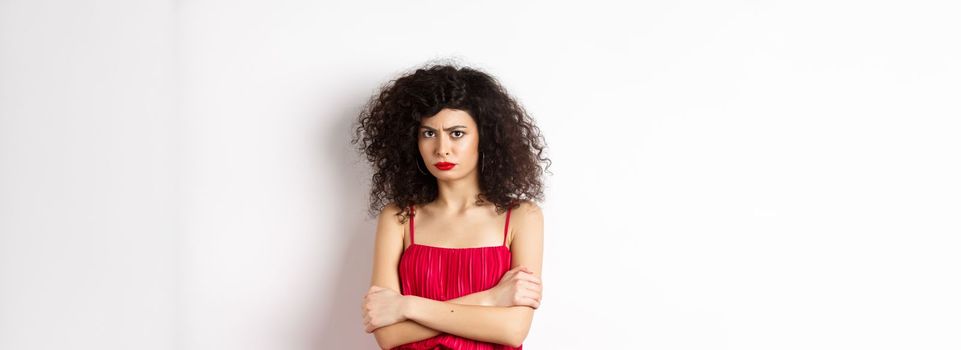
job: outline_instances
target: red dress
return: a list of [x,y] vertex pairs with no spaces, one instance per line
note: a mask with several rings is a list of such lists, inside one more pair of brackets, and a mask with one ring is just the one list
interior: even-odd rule
[[[410,226],[411,244],[402,254],[399,264],[399,273],[402,295],[413,295],[441,301],[445,301],[492,288],[496,285],[511,266],[511,252],[506,244],[511,209],[507,210],[504,232],[504,243],[499,246],[461,248],[447,248],[415,244],[413,207],[411,209]],[[391,350],[509,350],[521,350],[523,346],[516,347],[474,340],[446,333],[442,333],[433,337],[395,347]]]

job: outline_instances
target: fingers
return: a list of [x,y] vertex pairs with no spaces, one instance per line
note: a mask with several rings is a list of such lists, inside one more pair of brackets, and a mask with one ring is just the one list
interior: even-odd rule
[[535,275],[531,273],[520,273],[513,277],[516,279],[530,282],[536,284],[540,285],[541,283],[541,279]]
[[543,288],[541,280],[536,276],[532,274],[524,273],[514,277],[510,282],[513,286],[515,291],[519,293],[523,290],[530,290],[537,293],[538,297]]
[[[539,304],[541,302],[542,298],[542,294],[540,289],[538,288],[528,288],[521,292],[523,296],[527,297],[535,301]],[[531,285],[531,287],[536,287],[538,286]]]
[[540,306],[541,302],[539,298],[536,298],[529,295],[519,295],[515,300],[515,306],[528,306],[536,309]]
[[506,272],[507,273],[514,273],[523,272],[532,273],[526,266],[520,265]]
[[506,272],[504,275],[505,278],[513,278],[517,276],[533,276],[539,284],[539,278],[529,269],[525,266],[521,265],[514,268]]
[[501,279],[502,281],[504,280],[513,278],[521,270],[522,266],[519,266],[512,269],[511,269],[504,273]]
[[527,297],[526,300],[529,300],[531,305],[528,305],[536,309],[540,307],[541,301],[538,299]]
[[513,271],[517,271],[532,272],[530,269],[523,265],[518,265],[520,266],[517,266],[508,271],[509,272]]
[[519,292],[531,297],[539,301],[542,296],[542,290],[539,285],[531,284],[527,284],[521,287],[523,288]]
[[373,331],[372,326],[371,317],[370,313],[371,309],[369,302],[370,296],[375,293],[378,292],[380,287],[375,286],[371,286],[365,294],[363,298],[362,302],[360,306],[361,310],[364,328],[366,333],[370,333]]
[[539,284],[529,280],[522,280],[518,279],[513,281],[514,285],[511,306],[528,306],[536,309],[540,306],[542,295],[542,286]]
[[542,286],[541,284],[528,281],[524,280],[526,281],[522,281],[519,285],[521,288],[533,291],[539,294],[540,294],[542,290]]
[[503,274],[500,280],[500,282],[505,282],[503,281],[509,280],[513,278],[524,268],[523,266],[519,266],[509,270]]
[[366,312],[366,308],[362,310],[362,315],[363,323],[365,330],[365,332],[369,333],[370,325],[371,324],[370,319],[371,321],[370,315]]

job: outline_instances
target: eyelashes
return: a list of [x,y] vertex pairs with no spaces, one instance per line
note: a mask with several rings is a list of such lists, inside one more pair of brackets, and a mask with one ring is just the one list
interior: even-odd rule
[[[463,131],[459,130],[456,130],[451,132],[452,136],[454,136],[454,138],[460,138],[467,134]],[[432,137],[434,133],[434,131],[430,130],[426,130],[422,131],[421,135],[425,137]],[[430,136],[427,136],[429,132]]]

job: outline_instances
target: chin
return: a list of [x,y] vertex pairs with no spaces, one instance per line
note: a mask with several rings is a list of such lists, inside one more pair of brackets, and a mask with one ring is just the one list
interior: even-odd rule
[[467,178],[471,172],[469,171],[467,172],[452,170],[450,171],[441,171],[433,176],[439,180],[457,180]]

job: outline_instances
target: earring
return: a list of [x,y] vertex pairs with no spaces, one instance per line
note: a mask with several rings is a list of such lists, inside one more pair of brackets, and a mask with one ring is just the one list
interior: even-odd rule
[[415,164],[418,169],[422,174],[426,175],[428,174],[424,172],[419,165],[420,162],[415,161]]
[[481,153],[481,169],[483,174],[484,168],[484,155],[485,154]]

